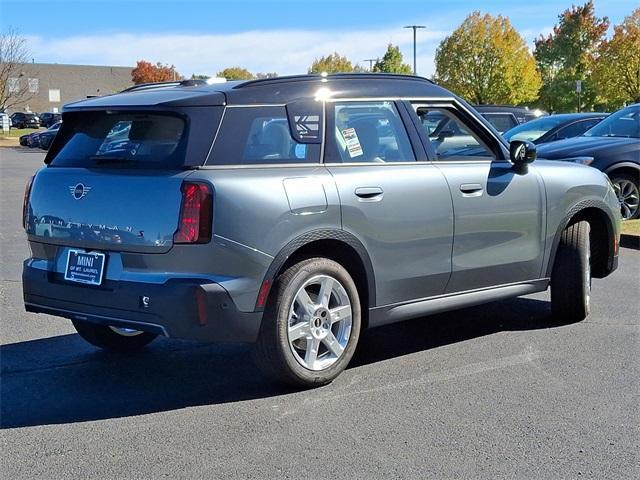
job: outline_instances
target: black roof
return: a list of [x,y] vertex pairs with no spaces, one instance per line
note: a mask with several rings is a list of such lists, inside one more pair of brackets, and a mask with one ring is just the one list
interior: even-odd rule
[[278,77],[265,79],[207,84],[201,81],[171,82],[136,86],[117,94],[89,99],[69,104],[64,107],[65,111],[79,109],[97,109],[113,107],[156,106],[198,106],[232,104],[283,104],[300,99],[314,99],[323,88],[331,92],[331,98],[385,97],[389,98],[406,97],[453,97],[453,94],[425,78],[411,75],[361,73],[357,74],[303,75]]

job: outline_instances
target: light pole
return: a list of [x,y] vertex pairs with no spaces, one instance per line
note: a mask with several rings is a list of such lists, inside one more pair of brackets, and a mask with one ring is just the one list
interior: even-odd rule
[[370,67],[369,70],[371,72],[373,67],[373,63],[377,61],[377,59],[365,59],[362,61],[369,62]]
[[405,26],[402,28],[411,28],[413,31],[413,74],[417,76],[416,48],[416,33],[417,29],[422,29],[426,28],[425,26],[421,25],[408,25],[410,26]]

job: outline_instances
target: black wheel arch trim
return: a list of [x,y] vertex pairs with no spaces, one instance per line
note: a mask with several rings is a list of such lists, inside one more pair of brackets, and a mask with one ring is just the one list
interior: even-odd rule
[[610,208],[604,201],[595,199],[589,199],[577,203],[572,207],[568,211],[559,224],[554,237],[545,274],[545,276],[550,277],[553,267],[562,232],[568,227],[571,220],[582,211],[587,209],[594,208],[603,212],[608,220],[605,224],[607,228],[608,248],[608,257],[606,271],[599,276],[604,277],[611,273],[616,268],[614,258],[616,257],[615,246],[617,239],[615,238],[616,232],[614,227],[616,220],[612,213]]
[[630,161],[622,161],[624,162],[619,162],[612,165],[606,168],[605,171],[606,174],[609,175],[616,170],[623,168],[630,168],[634,169],[640,173],[640,164]]
[[[352,234],[343,230],[335,229],[319,229],[302,234],[289,242],[276,254],[264,277],[263,282],[272,282],[290,257],[296,253],[301,248],[316,241],[325,240],[332,240],[341,242],[352,248],[359,257],[365,269],[366,278],[369,309],[376,305],[375,282],[374,270],[369,256],[366,249],[359,239]],[[256,311],[261,311],[265,308],[256,306]]]

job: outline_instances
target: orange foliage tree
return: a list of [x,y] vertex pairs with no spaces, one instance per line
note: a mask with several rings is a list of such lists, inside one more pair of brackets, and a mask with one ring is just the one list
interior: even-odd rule
[[175,69],[174,65],[163,64],[159,62],[154,65],[151,63],[144,60],[140,60],[132,71],[132,80],[134,84],[171,81],[176,80],[180,80],[183,78]]

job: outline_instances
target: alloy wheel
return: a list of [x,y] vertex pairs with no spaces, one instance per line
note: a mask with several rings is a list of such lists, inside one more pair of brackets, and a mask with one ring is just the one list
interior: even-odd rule
[[615,189],[620,205],[622,217],[625,220],[633,218],[637,213],[640,206],[640,195],[637,184],[625,178],[618,178],[613,181]]
[[317,371],[327,369],[340,358],[346,348],[350,338],[352,326],[352,306],[348,295],[343,285],[336,279],[328,275],[317,275],[306,281],[296,294],[290,308],[287,329],[287,334],[290,347],[297,362],[307,369]]
[[143,331],[121,327],[109,326],[110,329],[114,332],[120,335],[128,337],[131,337],[139,335],[143,333]]

